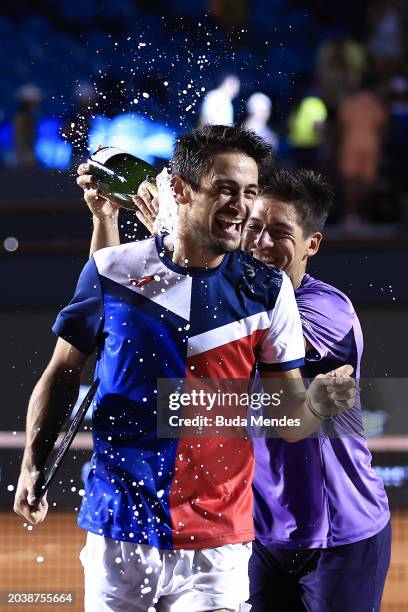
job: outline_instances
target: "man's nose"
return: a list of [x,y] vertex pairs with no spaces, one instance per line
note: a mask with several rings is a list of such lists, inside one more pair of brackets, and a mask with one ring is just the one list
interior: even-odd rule
[[239,193],[230,203],[231,207],[241,216],[247,215],[246,214],[248,210],[247,202],[245,196],[246,195]]
[[274,243],[271,237],[264,227],[257,235],[255,241],[256,247],[260,249],[261,248],[268,248],[273,247]]

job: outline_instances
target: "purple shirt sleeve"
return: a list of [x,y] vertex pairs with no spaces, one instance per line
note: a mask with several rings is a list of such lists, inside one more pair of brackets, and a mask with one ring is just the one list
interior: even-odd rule
[[104,308],[102,291],[98,273],[93,256],[84,267],[79,278],[74,296],[69,304],[60,311],[52,329],[54,333],[67,341],[81,352],[88,355],[93,353],[100,339],[104,318]]
[[306,275],[306,279],[296,291],[296,299],[302,323],[303,335],[312,347],[306,351],[306,361],[319,361],[326,358],[334,358],[346,363],[349,356],[349,344],[348,339],[353,335],[353,328],[359,326],[357,316],[349,299],[342,293],[329,285],[318,281],[314,281]]

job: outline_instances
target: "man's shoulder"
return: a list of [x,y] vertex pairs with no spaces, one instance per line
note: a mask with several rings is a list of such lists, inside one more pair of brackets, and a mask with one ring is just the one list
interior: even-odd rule
[[126,243],[115,246],[106,247],[94,252],[93,257],[99,273],[102,273],[113,266],[127,266],[131,261],[135,262],[135,256],[137,260],[146,262],[147,258],[157,258],[157,251],[154,238],[149,238],[144,240]]
[[100,249],[94,253],[94,258],[102,259],[106,257],[122,257],[135,252],[140,251],[151,249],[155,246],[155,239],[151,237],[146,239],[142,240],[123,243],[115,246],[110,246]]
[[339,364],[350,363],[357,371],[359,367],[359,362],[363,348],[363,337],[358,317],[350,300],[344,293],[337,288],[323,281],[305,275],[301,285],[295,292],[296,300],[302,324],[303,334],[313,348],[306,356],[307,363],[315,362],[327,357],[335,358]]
[[234,252],[230,258],[230,264],[233,268],[236,287],[248,295],[253,300],[262,302],[267,310],[272,309],[275,305],[286,276],[282,271],[271,267],[257,260],[247,253],[239,250]]
[[311,317],[313,319],[317,317],[321,320],[336,322],[336,325],[349,327],[357,317],[351,300],[341,290],[330,284],[307,275],[306,274],[299,288],[295,290],[295,297],[302,320],[306,320]]
[[302,281],[301,285],[295,290],[296,296],[310,295],[319,296],[323,299],[329,296],[334,296],[340,300],[351,304],[350,298],[337,287],[319,279],[309,275],[310,274],[305,274]]
[[246,278],[256,284],[260,284],[267,287],[271,287],[276,286],[280,288],[282,284],[285,274],[279,269],[269,266],[253,257],[244,251],[238,250],[233,253],[232,264],[241,270],[241,271]]

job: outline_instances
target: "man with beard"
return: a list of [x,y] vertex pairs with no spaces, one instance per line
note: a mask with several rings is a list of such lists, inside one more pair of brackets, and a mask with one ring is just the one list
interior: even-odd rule
[[[86,611],[163,609],[174,612],[212,610],[239,610],[248,595],[247,565],[253,537],[251,482],[253,470],[252,444],[248,439],[227,438],[206,440],[158,438],[156,412],[157,379],[204,378],[249,378],[256,365],[265,380],[278,371],[284,379],[299,379],[304,352],[300,321],[289,277],[238,250],[243,227],[258,192],[258,168],[269,156],[270,148],[254,134],[243,129],[214,126],[191,131],[178,139],[172,162],[172,187],[179,207],[177,240],[172,251],[164,236],[96,251],[83,270],[72,302],[59,313],[53,330],[59,337],[53,357],[33,392],[27,416],[27,440],[15,501],[15,510],[34,524],[46,518],[47,501],[36,507],[33,501],[48,456],[65,416],[77,397],[81,372],[89,355],[98,350],[96,373],[100,381],[93,412],[94,451],[78,522],[89,534],[81,557],[85,572],[85,607]],[[303,437],[317,428],[328,396],[339,411],[350,408],[353,392],[349,379],[330,383],[319,377],[305,393],[296,396],[292,412],[303,425],[292,437]]]
[[[252,612],[291,612],[300,611],[343,612],[349,610],[360,612],[378,612],[390,559],[391,536],[388,504],[382,481],[371,467],[371,457],[364,437],[360,409],[355,409],[332,420],[330,429],[324,422],[316,436],[291,444],[281,439],[255,438],[254,515],[256,538],[249,567]],[[363,339],[358,318],[350,301],[340,290],[306,274],[308,259],[317,253],[333,195],[330,187],[322,176],[311,171],[277,169],[269,173],[268,184],[257,198],[243,233],[242,247],[262,262],[285,271],[292,282],[301,319],[306,353],[302,374],[308,379],[348,362],[359,378]],[[157,209],[157,198],[151,198],[146,185],[135,200],[140,208],[139,217],[150,231]]]

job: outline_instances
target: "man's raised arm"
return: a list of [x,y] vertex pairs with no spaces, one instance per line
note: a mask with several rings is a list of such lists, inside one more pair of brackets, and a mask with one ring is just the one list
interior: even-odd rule
[[[96,251],[102,248],[120,245],[120,238],[118,225],[120,204],[109,199],[105,196],[101,190],[96,187],[95,179],[92,175],[92,170],[89,164],[85,163],[78,166],[78,172],[77,185],[83,189],[85,201],[92,214],[93,226],[93,230],[90,248],[90,256]],[[133,200],[139,209],[135,214],[138,220],[153,234],[153,224],[158,212],[158,198],[148,181],[144,181],[139,188],[137,196],[133,196]]]
[[78,167],[78,174],[77,183],[84,191],[84,198],[86,203],[92,214],[93,224],[93,231],[90,249],[90,255],[102,248],[110,246],[116,246],[120,244],[118,224],[119,212],[120,205],[111,201],[104,196],[100,190],[96,187],[95,180],[91,173],[91,166],[85,162]]
[[45,496],[37,508],[34,504],[35,496],[42,481],[44,466],[65,420],[70,413],[77,399],[80,385],[80,376],[88,357],[63,339],[59,338],[50,362],[35,387],[29,402],[26,425],[26,440],[20,475],[15,496],[14,509],[16,513],[20,514],[32,524],[36,524],[44,520],[48,509],[48,505]]

